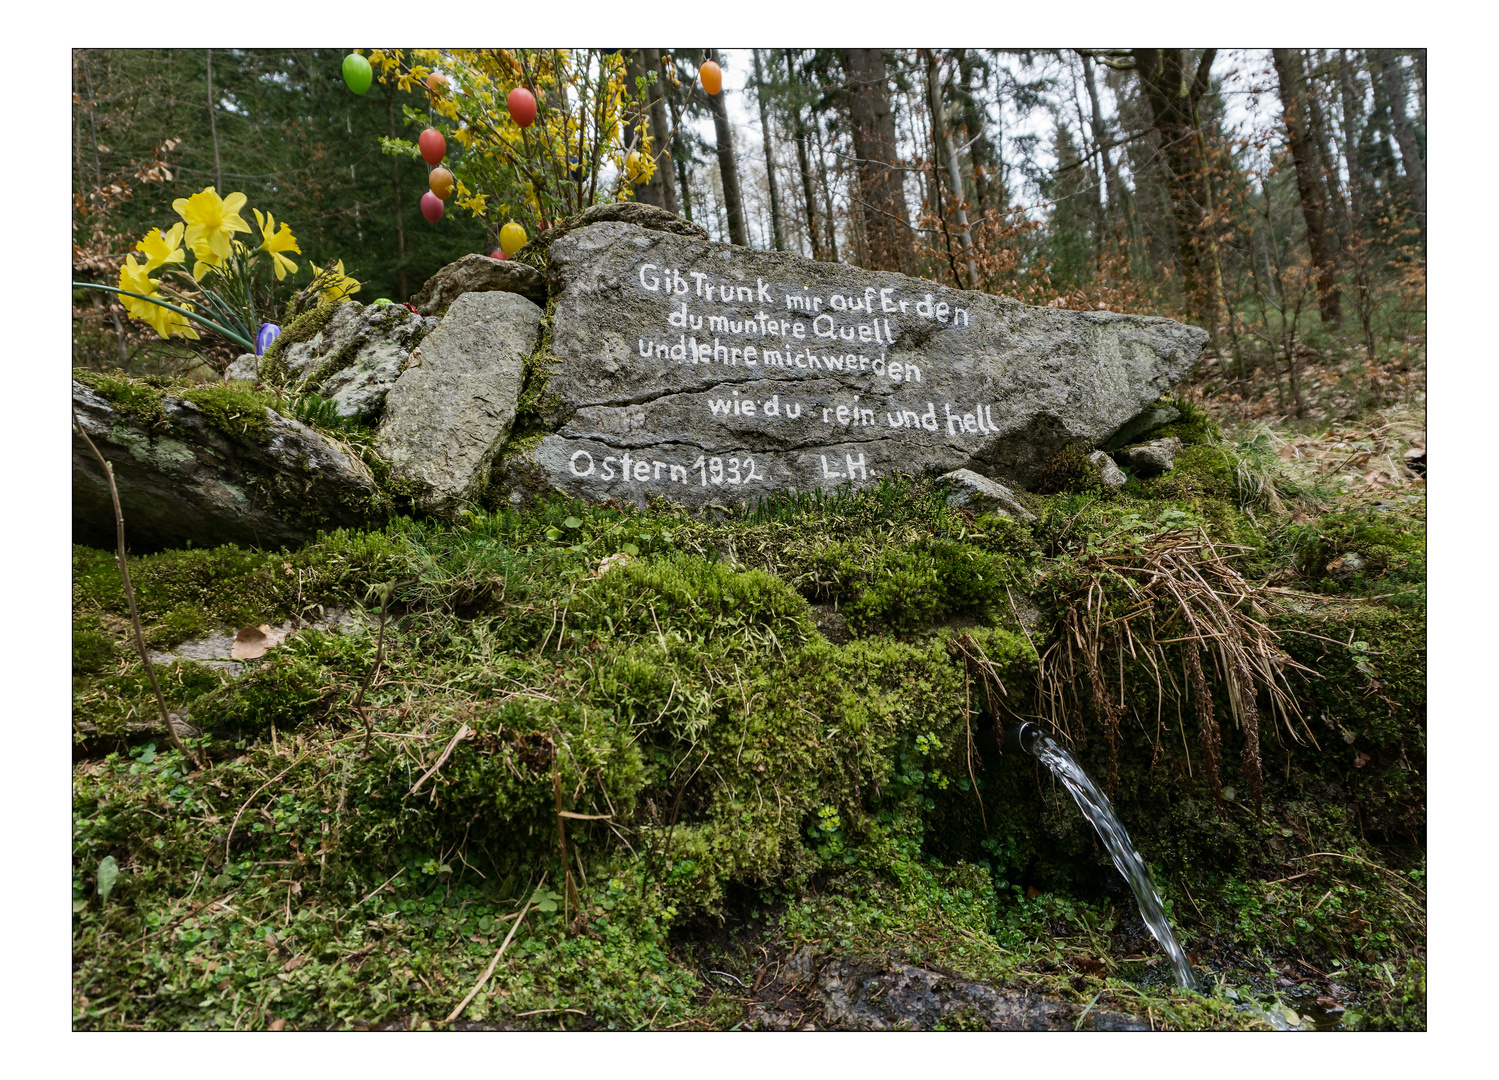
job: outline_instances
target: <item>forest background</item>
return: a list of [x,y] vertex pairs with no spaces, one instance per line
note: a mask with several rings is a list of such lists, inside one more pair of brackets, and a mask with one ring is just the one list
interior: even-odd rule
[[[1243,419],[1267,415],[1326,420],[1357,417],[1370,408],[1424,402],[1427,58],[1424,49],[762,49],[572,50],[571,64],[586,71],[621,62],[636,100],[626,104],[618,141],[638,147],[650,132],[656,167],[649,180],[628,184],[604,161],[598,199],[628,198],[663,206],[702,224],[713,239],[905,273],[1044,305],[1163,314],[1205,326],[1213,340],[1194,387]],[[547,221],[535,206],[507,205],[480,218],[457,206],[434,225],[419,214],[428,169],[413,152],[391,152],[441,116],[424,85],[378,81],[365,97],[350,93],[340,74],[343,49],[76,49],[72,56],[73,279],[111,283],[137,238],[172,218],[171,201],[207,186],[246,193],[252,205],[290,223],[314,267],[338,258],[365,286],[360,299],[406,299],[439,267],[471,251],[491,252],[507,212],[534,234]],[[74,365],[152,371],[193,361],[182,343],[165,344],[103,293],[74,290]],[[725,92],[710,99],[697,81],[697,66],[710,57],[723,64]]]

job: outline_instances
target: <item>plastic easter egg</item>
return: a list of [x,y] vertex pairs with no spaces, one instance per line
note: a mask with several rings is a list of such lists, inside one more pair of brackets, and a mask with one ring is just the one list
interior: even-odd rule
[[434,72],[428,76],[425,82],[427,89],[434,95],[439,95],[446,92],[449,88],[450,84],[448,78],[443,74]]
[[645,170],[645,159],[638,151],[632,151],[627,157],[625,163],[625,172],[631,183],[637,182]]
[[701,83],[706,93],[710,96],[717,96],[722,90],[722,74],[720,66],[715,62],[710,60],[701,65],[699,74]]
[[512,255],[524,245],[528,238],[524,228],[518,223],[511,221],[502,228],[499,236],[501,248],[507,256]]
[[342,65],[343,78],[348,86],[354,93],[361,95],[365,94],[371,86],[373,72],[369,61],[363,56],[356,53],[351,53],[344,58]]
[[269,347],[280,335],[282,331],[281,327],[275,324],[267,323],[261,325],[255,339],[255,356],[261,357]]
[[384,297],[375,299],[372,303],[372,306],[392,306],[393,302],[388,298],[382,298]]
[[499,248],[491,253],[490,257],[497,260],[504,261],[508,260],[508,256],[502,248]]
[[529,127],[534,121],[537,113],[537,101],[530,91],[522,87],[513,88],[507,97],[507,106],[512,120],[519,126],[523,128]]
[[428,128],[419,135],[418,145],[422,158],[431,166],[435,166],[440,163],[446,152],[446,143],[443,134],[434,128]]
[[445,201],[452,197],[454,186],[454,178],[452,173],[445,168],[439,167],[432,170],[429,175],[429,186],[432,194]]
[[427,222],[435,224],[442,218],[445,209],[443,201],[430,191],[423,194],[420,201],[420,209]]

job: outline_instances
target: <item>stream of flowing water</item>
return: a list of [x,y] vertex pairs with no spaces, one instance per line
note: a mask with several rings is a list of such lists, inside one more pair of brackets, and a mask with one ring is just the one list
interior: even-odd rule
[[1145,923],[1167,954],[1178,985],[1188,989],[1198,989],[1187,958],[1174,936],[1146,867],[1104,793],[1098,789],[1073,757],[1035,723],[1025,723],[1019,730],[1020,745],[1038,759],[1063,783],[1105,844],[1114,863],[1131,887]]

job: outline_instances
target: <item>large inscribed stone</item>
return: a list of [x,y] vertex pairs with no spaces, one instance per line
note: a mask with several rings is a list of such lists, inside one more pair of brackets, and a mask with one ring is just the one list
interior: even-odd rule
[[1162,318],[1040,308],[890,273],[868,271],[608,222],[571,231],[551,245],[549,275],[557,294],[549,392],[559,403],[560,427],[526,454],[549,482],[580,497],[642,503],[655,494],[689,505],[748,501],[771,491],[869,484],[890,473],[963,469],[1031,484],[1040,465],[1068,443],[1091,446],[1106,440],[1182,377],[1199,355],[1206,332]]

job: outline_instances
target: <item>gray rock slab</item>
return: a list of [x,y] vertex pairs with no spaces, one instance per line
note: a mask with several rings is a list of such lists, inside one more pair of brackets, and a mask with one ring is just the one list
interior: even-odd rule
[[940,480],[948,486],[947,502],[951,505],[978,513],[987,513],[1009,516],[1029,521],[1036,519],[1035,515],[1026,509],[1011,490],[998,482],[967,469],[960,469],[942,476]]
[[1147,477],[1160,474],[1173,468],[1175,455],[1181,450],[1182,441],[1174,436],[1130,447],[1120,452],[1125,464],[1135,470],[1139,475]]
[[438,324],[437,318],[416,316],[401,305],[364,305],[354,301],[342,302],[322,329],[309,340],[286,347],[283,358],[289,370],[301,380],[296,389],[300,392],[314,392],[333,401],[339,414],[370,422],[379,417],[387,396],[416,347]]
[[482,254],[469,254],[445,266],[429,279],[411,301],[423,317],[437,315],[465,292],[510,292],[519,294],[541,307],[546,306],[547,288],[545,276],[529,265],[511,260],[498,260]]
[[1105,488],[1110,489],[1122,488],[1127,482],[1127,477],[1110,456],[1102,450],[1092,452],[1088,456],[1089,460],[1099,465],[1102,471],[1102,482]]
[[556,431],[507,467],[505,480],[534,484],[537,476],[563,491],[595,501],[610,498],[641,504],[658,494],[690,506],[744,502],[776,490],[863,486],[891,473],[963,469],[1031,484],[1040,466],[1067,443],[1097,445],[1155,401],[1190,369],[1206,340],[1205,331],[1160,318],[1030,307],[1008,299],[944,288],[931,282],[640,228],[621,221],[577,228],[550,244],[548,273],[557,292],[552,351],[558,361],[547,390],[558,402]]
[[[320,528],[367,527],[382,520],[377,490],[364,464],[313,429],[266,408],[270,436],[265,442],[229,434],[212,424],[195,404],[164,393],[165,427],[147,431],[96,392],[75,379],[72,401],[85,431],[111,465],[120,495],[128,545],[137,552],[192,545],[211,546],[230,542],[264,548],[299,545],[315,538]],[[72,459],[74,540],[112,548],[115,543],[115,519],[107,482],[97,460],[74,429]]]
[[495,455],[511,431],[522,381],[523,365],[538,343],[542,310],[519,294],[500,292],[469,292],[458,296],[434,332],[421,343],[422,363],[407,368],[389,392],[374,448],[390,464],[392,476],[417,485],[417,506],[439,514],[453,513],[482,489]]

